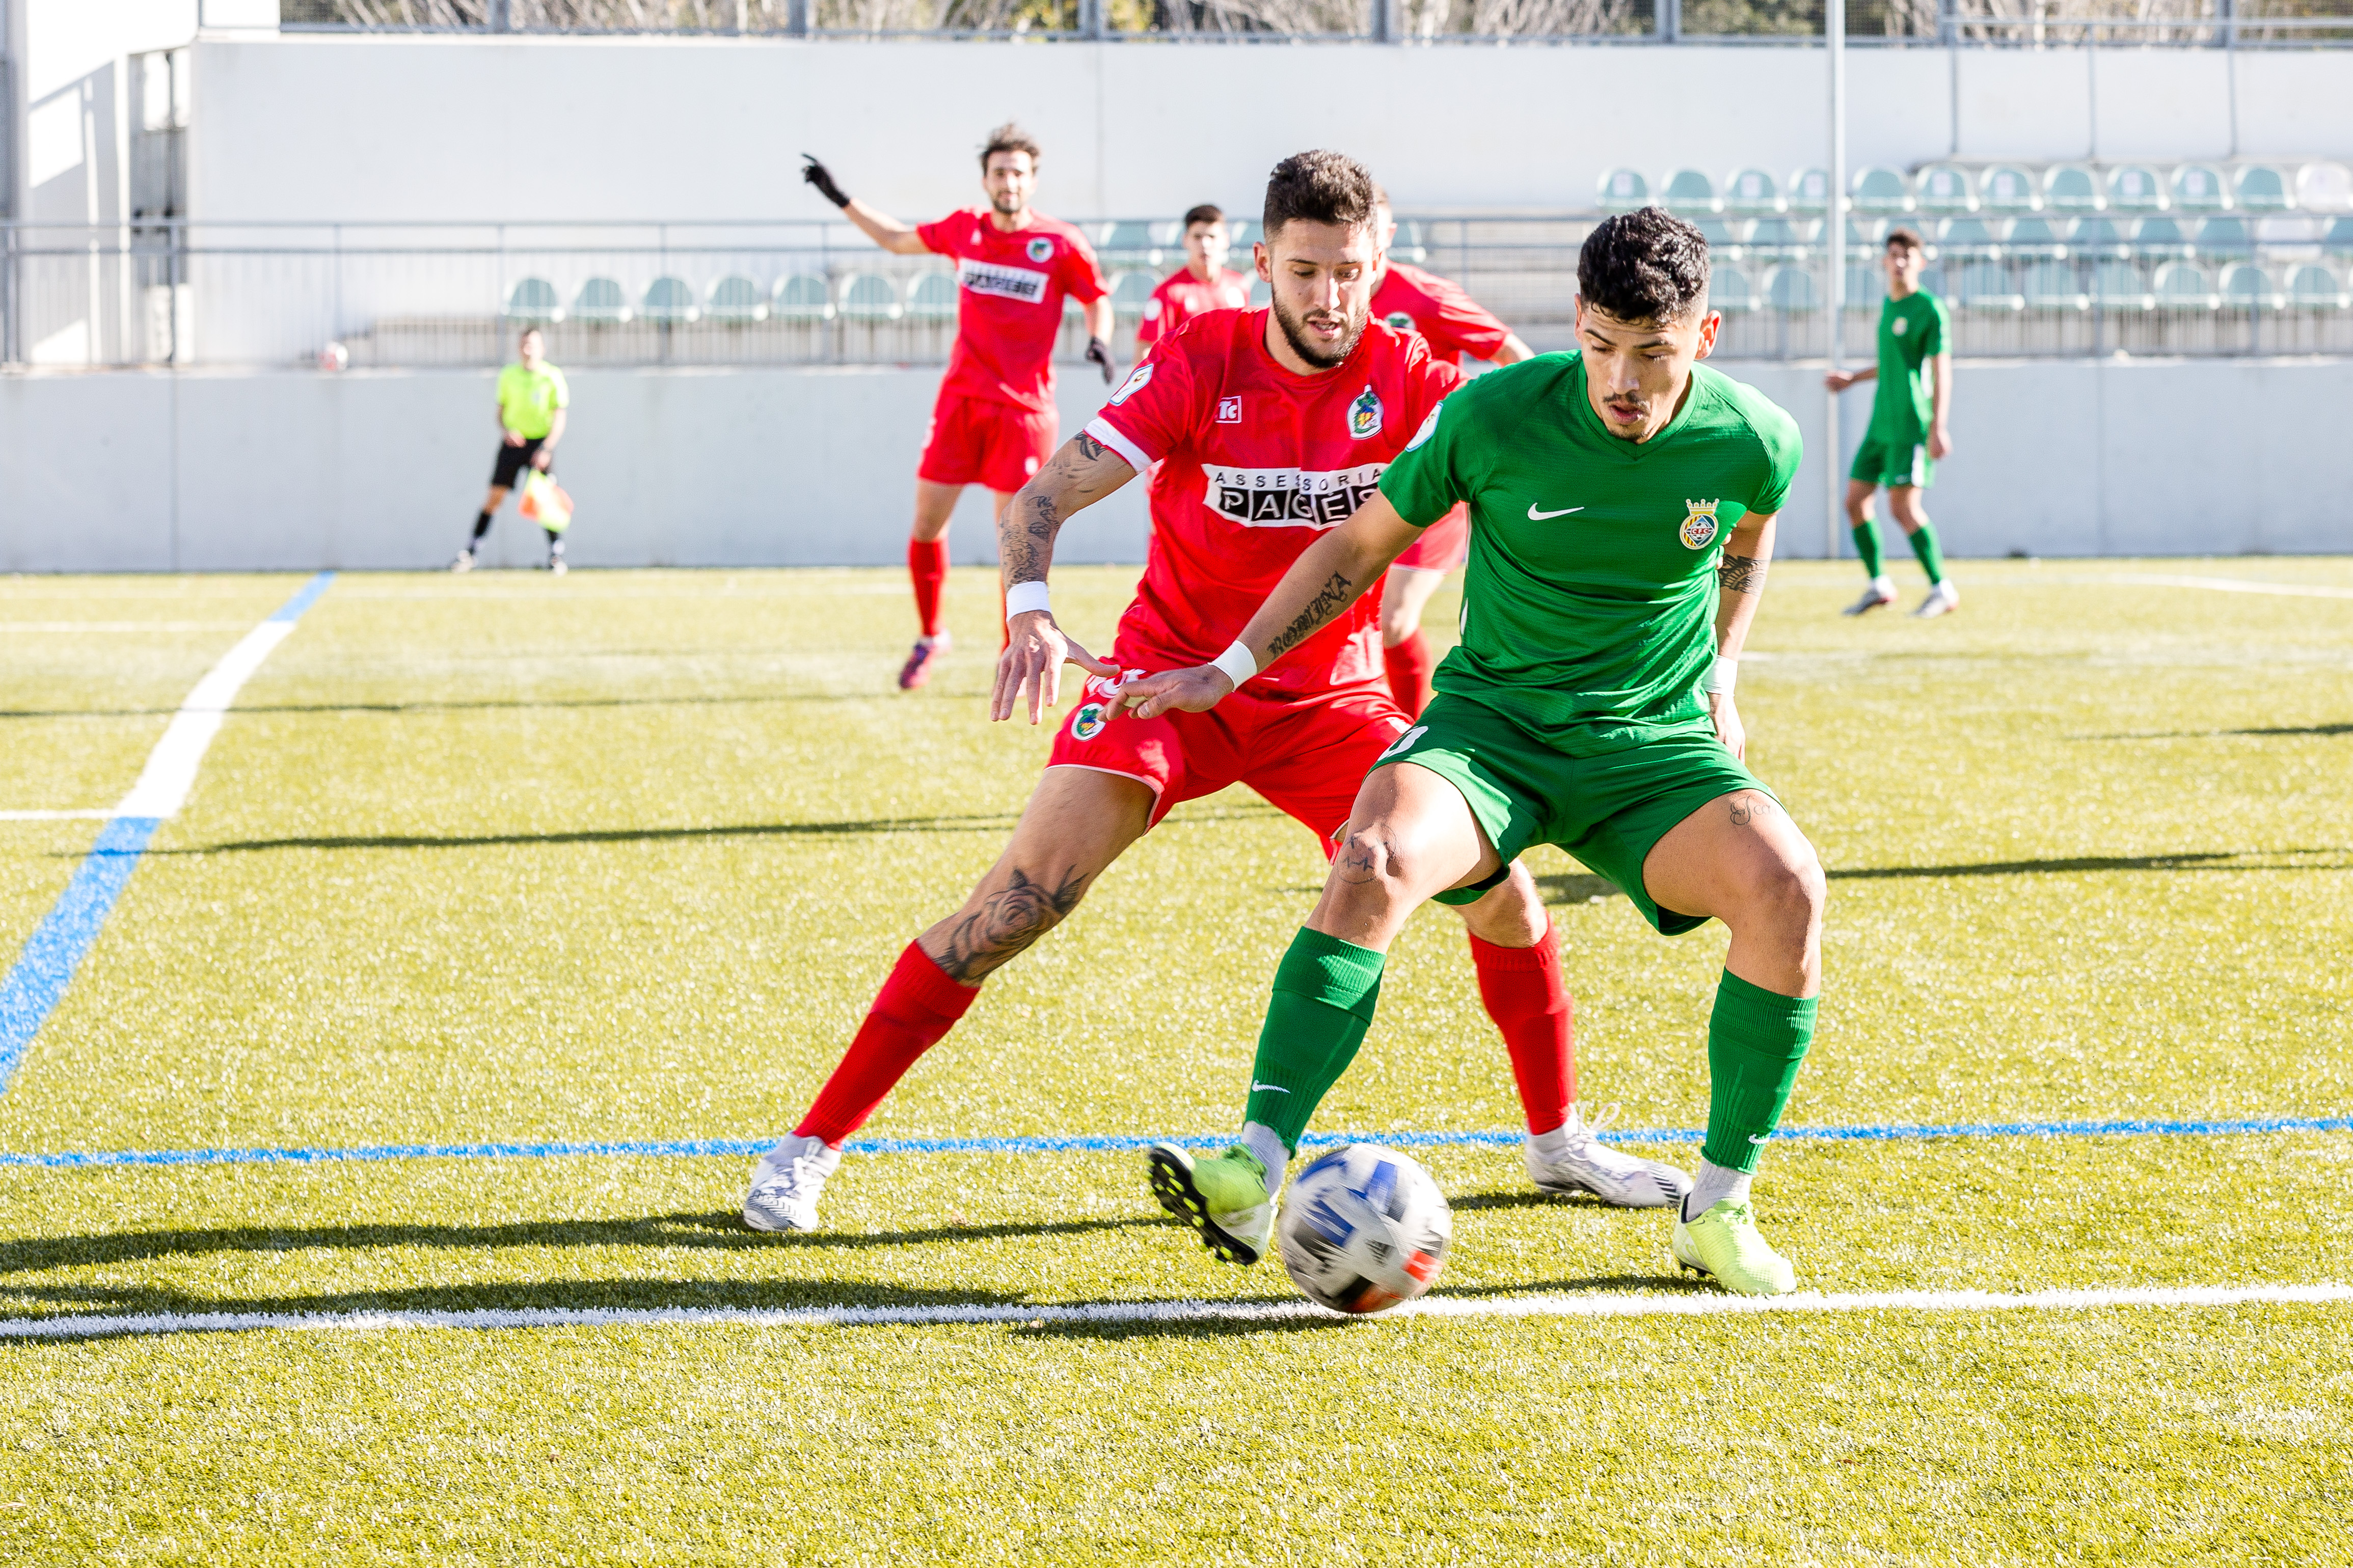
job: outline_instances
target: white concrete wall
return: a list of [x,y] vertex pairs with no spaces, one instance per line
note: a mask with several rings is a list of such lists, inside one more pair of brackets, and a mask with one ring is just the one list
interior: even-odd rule
[[[37,374],[0,380],[0,571],[436,566],[454,553],[480,501],[496,443],[487,372]],[[2087,362],[1964,364],[1957,382],[1956,457],[1944,465],[1931,508],[1954,555],[2353,552],[2353,523],[2332,500],[2353,489],[2353,444],[2341,439],[2342,410],[2353,405],[2353,363],[2229,361],[2141,363]],[[590,565],[889,563],[902,561],[913,472],[937,375],[925,369],[579,373],[560,473],[580,507],[571,557]],[[1785,554],[1821,554],[1826,532],[1820,365],[1727,365],[1798,415],[1810,454],[1782,526]],[[1137,483],[1070,525],[1060,553],[1071,561],[1140,560],[1149,533]],[[951,538],[958,563],[994,559],[984,500],[971,491]],[[495,561],[520,565],[538,559],[537,534],[512,515],[493,533]],[[1100,404],[1101,384],[1066,374],[1061,405],[1066,437]],[[1856,393],[1842,416],[1850,453],[1868,408]]]

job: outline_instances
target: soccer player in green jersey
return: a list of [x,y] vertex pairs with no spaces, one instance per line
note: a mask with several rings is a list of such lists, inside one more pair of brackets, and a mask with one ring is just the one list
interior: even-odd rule
[[1302,554],[1227,652],[1211,664],[1130,682],[1124,699],[1140,714],[1206,710],[1339,614],[1428,526],[1466,502],[1473,523],[1461,643],[1435,672],[1436,698],[1366,776],[1320,901],[1277,970],[1236,1146],[1200,1162],[1165,1143],[1149,1153],[1154,1192],[1222,1258],[1248,1264],[1265,1251],[1286,1165],[1318,1102],[1352,1060],[1374,1015],[1387,950],[1419,902],[1475,900],[1530,844],[1554,842],[1618,887],[1660,932],[1675,935],[1720,918],[1731,935],[1707,1038],[1712,1096],[1700,1170],[1672,1233],[1672,1256],[1742,1294],[1791,1291],[1794,1270],[1758,1234],[1747,1203],[1750,1176],[1781,1115],[1815,1026],[1824,879],[1814,849],[1747,768],[1733,681],[1801,448],[1793,420],[1758,393],[1703,365],[1721,322],[1707,306],[1708,247],[1696,228],[1655,208],[1599,224],[1579,254],[1577,352],[1546,354],[1480,377],[1440,405],[1353,516]]
[[1892,513],[1905,533],[1930,583],[1929,594],[1914,613],[1918,617],[1938,616],[1957,608],[1959,593],[1945,575],[1939,537],[1922,507],[1921,493],[1933,483],[1935,464],[1952,449],[1948,425],[1952,378],[1948,315],[1943,301],[1919,286],[1926,255],[1919,235],[1901,226],[1889,233],[1882,258],[1889,285],[1878,328],[1876,367],[1829,374],[1825,384],[1835,394],[1867,379],[1878,381],[1870,425],[1852,465],[1846,503],[1859,553],[1871,580],[1862,596],[1843,613],[1854,616],[1895,602],[1896,591],[1884,571],[1880,535],[1871,509],[1874,489],[1885,487]]

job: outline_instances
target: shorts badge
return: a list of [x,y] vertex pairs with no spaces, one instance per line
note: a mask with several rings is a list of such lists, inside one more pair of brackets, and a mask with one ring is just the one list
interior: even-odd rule
[[1072,740],[1082,742],[1090,741],[1102,732],[1108,721],[1108,713],[1101,703],[1090,702],[1079,708],[1073,715],[1071,729]]
[[1054,241],[1049,237],[1040,237],[1029,239],[1026,247],[1026,255],[1032,263],[1043,263],[1050,259],[1054,253]]
[[1384,413],[1383,405],[1375,391],[1368,384],[1350,406],[1348,412],[1348,428],[1352,438],[1364,439],[1377,434],[1382,427]]
[[1716,540],[1720,526],[1716,513],[1720,500],[1687,500],[1688,514],[1680,526],[1679,532],[1682,542],[1692,550],[1704,549]]

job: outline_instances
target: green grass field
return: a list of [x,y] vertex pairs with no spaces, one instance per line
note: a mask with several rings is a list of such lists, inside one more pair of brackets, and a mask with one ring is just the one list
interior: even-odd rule
[[[11,1563],[2271,1563],[2353,1562],[2353,1304],[1742,1314],[760,1326],[722,1321],[480,1329],[387,1327],[0,1341],[0,1560]],[[899,572],[344,575],[253,678],[0,1102],[0,1154],[771,1137],[791,1125],[910,935],[955,904],[997,852],[1045,756],[1048,731],[984,720],[992,579],[960,570],[950,585],[958,657],[925,692],[890,690],[911,619]],[[2353,1110],[2353,600],[2177,585],[2217,578],[2353,593],[2353,561],[1962,563],[1958,616],[1843,620],[1852,566],[1779,565],[1740,686],[1755,764],[1820,848],[1831,878],[1822,1025],[1789,1119],[1800,1126],[2342,1116]],[[852,1155],[813,1237],[758,1237],[737,1220],[744,1158],[581,1156],[0,1168],[0,1315],[994,1306],[1294,1299],[1280,1268],[1218,1266],[1152,1205],[1133,1153]],[[2353,1131],[1787,1141],[1767,1157],[1757,1210],[1810,1290],[1996,1290],[2353,1282]],[[1268,976],[1322,879],[1309,835],[1240,790],[1181,807],[984,997],[866,1130],[877,1139],[1224,1132],[1235,1123]],[[122,796],[188,689],[298,577],[0,579],[0,812],[105,807]],[[1553,850],[1536,856],[1579,1006],[1581,1092],[1641,1129],[1698,1127],[1721,928],[1662,941],[1609,888]],[[1664,1308],[1714,1295],[1672,1270],[1664,1216],[1538,1198],[1505,1146],[1427,1150],[1458,1215],[1441,1301],[1636,1295]],[[1373,1035],[1316,1125],[1364,1133],[1512,1129],[1517,1105],[1452,915],[1430,909],[1398,944]],[[12,956],[67,888],[99,822],[0,820],[0,952]],[[1057,607],[1081,637],[1105,641],[1133,571],[1059,572]]]

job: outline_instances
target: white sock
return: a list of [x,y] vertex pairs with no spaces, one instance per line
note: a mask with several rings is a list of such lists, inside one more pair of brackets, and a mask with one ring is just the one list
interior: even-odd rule
[[1265,1168],[1265,1180],[1268,1195],[1271,1199],[1280,1191],[1285,1177],[1289,1154],[1277,1131],[1262,1123],[1250,1122],[1243,1131],[1240,1142],[1261,1161]]
[[1549,1131],[1529,1135],[1528,1143],[1538,1154],[1549,1157],[1559,1154],[1590,1141],[1591,1135],[1583,1126],[1578,1107],[1571,1106],[1562,1125]]
[[1704,1213],[1717,1203],[1727,1200],[1746,1203],[1752,1180],[1750,1173],[1714,1164],[1703,1157],[1698,1163],[1694,1185],[1683,1203],[1682,1215],[1686,1221]]
[[1871,585],[1874,591],[1883,594],[1894,594],[1894,588],[1891,576],[1882,574],[1871,579]]

